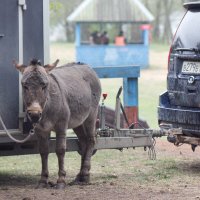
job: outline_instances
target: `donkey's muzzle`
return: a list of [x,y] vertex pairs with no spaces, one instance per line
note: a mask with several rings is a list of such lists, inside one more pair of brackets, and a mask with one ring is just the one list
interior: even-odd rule
[[34,102],[28,107],[27,108],[27,113],[29,120],[33,123],[38,123],[40,120],[42,116],[42,109],[39,103],[38,102]]
[[32,123],[38,123],[40,120],[42,116],[42,113],[40,112],[33,112],[29,111],[27,112],[28,116],[28,117]]

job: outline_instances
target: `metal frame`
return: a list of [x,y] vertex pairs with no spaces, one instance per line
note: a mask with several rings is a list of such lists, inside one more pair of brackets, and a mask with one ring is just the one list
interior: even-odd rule
[[[150,147],[152,146],[152,142],[151,137],[147,134],[138,134],[134,136],[124,137],[98,137],[96,141],[95,148],[95,150],[110,149],[115,149],[122,150],[123,148],[140,147]],[[0,149],[0,156],[8,156],[19,155],[38,154],[39,152],[37,143],[37,139],[35,138],[30,141],[23,144],[14,143],[13,141],[5,142],[7,139],[7,135],[1,135],[1,140],[2,138],[4,142],[1,142]],[[79,151],[79,145],[78,138],[76,137],[67,137],[67,152],[78,151]],[[55,151],[56,141],[55,143],[55,138],[51,138],[49,141],[50,153],[54,153]],[[19,139],[23,139],[22,138],[19,134],[15,134],[15,137]]]
[[[49,48],[50,44],[49,46],[49,0],[43,0],[43,50],[44,58],[43,56],[44,62],[44,64],[48,64],[49,62],[50,57]],[[23,13],[26,12],[27,8],[26,0],[18,0],[18,14],[19,32],[19,63],[23,63],[24,61],[24,51],[23,28]],[[23,121],[24,115],[23,104],[22,93],[21,80],[22,76],[20,72],[19,75],[19,130],[22,131],[23,131]]]
[[[19,31],[19,63],[23,63],[23,33],[23,12],[26,7],[26,5],[25,7],[26,3],[25,0],[18,0],[18,15]],[[21,119],[23,111],[23,106],[22,93],[21,80],[22,76],[20,72],[19,75],[19,119]],[[22,130],[23,123],[22,120],[19,120],[19,129]]]
[[43,0],[43,36],[44,44],[43,42],[44,50],[44,64],[48,64],[49,63],[50,55],[49,51],[50,47],[49,40],[49,0]]

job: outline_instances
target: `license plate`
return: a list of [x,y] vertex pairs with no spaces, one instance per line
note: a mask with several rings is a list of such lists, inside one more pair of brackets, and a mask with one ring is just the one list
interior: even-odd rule
[[182,67],[182,73],[191,74],[200,74],[200,62],[192,62],[184,61]]

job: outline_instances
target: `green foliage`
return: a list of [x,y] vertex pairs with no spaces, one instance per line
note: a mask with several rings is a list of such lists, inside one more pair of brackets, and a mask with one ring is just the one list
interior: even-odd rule
[[54,26],[61,23],[66,23],[66,18],[83,0],[50,0],[50,22],[51,26]]
[[51,26],[55,26],[56,25],[60,22],[63,22],[64,12],[64,7],[62,3],[58,1],[54,0],[50,0],[50,20]]
[[62,8],[63,10],[63,5],[59,2],[54,1],[56,0],[51,0],[50,5],[50,10],[54,15],[57,11],[58,13]]

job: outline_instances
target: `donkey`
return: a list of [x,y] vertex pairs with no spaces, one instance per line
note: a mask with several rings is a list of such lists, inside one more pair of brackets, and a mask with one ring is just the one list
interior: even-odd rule
[[22,77],[21,81],[22,87],[24,104],[26,109],[27,116],[34,125],[35,123],[35,131],[38,137],[39,145],[39,152],[41,157],[42,167],[41,176],[37,188],[43,188],[48,187],[48,179],[49,175],[48,168],[48,160],[49,148],[48,139],[51,131],[55,131],[56,135],[56,153],[58,160],[58,167],[59,167],[57,183],[55,187],[59,189],[65,187],[66,185],[65,179],[66,173],[64,166],[64,159],[66,148],[66,129],[73,129],[77,136],[80,144],[81,154],[81,164],[80,171],[76,177],[75,183],[88,183],[90,179],[91,158],[94,148],[96,136],[95,133],[95,127],[98,109],[101,93],[101,87],[100,82],[96,74],[88,65],[80,63],[72,63],[59,67],[55,68],[60,60],[56,60],[53,64],[42,66],[38,60],[33,59],[28,66],[14,62],[15,67],[22,73]]

